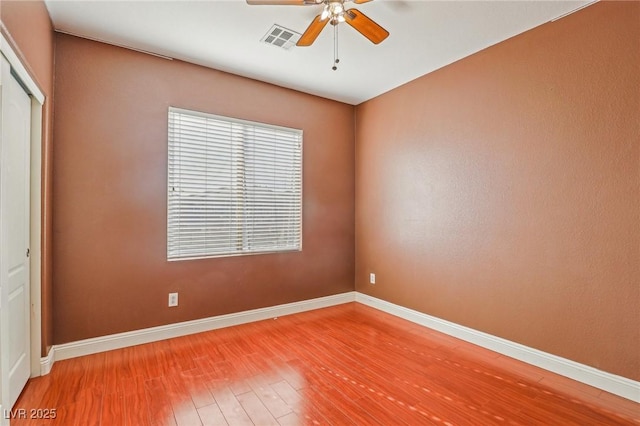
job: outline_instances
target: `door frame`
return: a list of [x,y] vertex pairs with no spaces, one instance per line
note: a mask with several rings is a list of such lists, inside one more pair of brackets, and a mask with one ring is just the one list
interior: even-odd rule
[[42,327],[41,278],[42,262],[41,247],[42,207],[42,119],[45,96],[29,73],[4,34],[0,34],[0,54],[6,58],[10,65],[12,72],[31,98],[30,185],[30,290],[30,319],[31,377],[36,377],[42,375],[41,355],[42,351]]

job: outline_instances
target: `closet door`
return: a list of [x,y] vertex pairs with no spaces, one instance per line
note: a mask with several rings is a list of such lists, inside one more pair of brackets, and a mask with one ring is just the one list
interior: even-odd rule
[[30,190],[30,153],[31,99],[12,74],[10,66],[4,57],[0,56],[1,61],[0,89],[1,93],[0,186],[0,373],[2,385],[1,393],[3,409],[8,410],[14,405],[30,375],[30,278],[29,274]]

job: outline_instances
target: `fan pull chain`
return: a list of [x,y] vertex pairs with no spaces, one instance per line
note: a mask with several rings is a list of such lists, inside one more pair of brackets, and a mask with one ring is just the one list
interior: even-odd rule
[[338,27],[337,22],[334,26],[334,64],[332,68],[333,71],[337,70],[337,64],[339,63],[338,54]]

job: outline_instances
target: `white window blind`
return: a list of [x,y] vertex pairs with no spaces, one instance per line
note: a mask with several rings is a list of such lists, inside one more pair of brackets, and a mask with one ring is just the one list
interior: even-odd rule
[[167,255],[169,260],[187,259],[269,252],[301,250],[302,211],[302,131],[206,114],[174,108],[170,108],[168,122],[168,208]]

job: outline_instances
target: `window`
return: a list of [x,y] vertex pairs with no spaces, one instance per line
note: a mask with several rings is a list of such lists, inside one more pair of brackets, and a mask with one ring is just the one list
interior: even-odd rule
[[285,251],[301,250],[302,208],[302,131],[174,108],[170,108],[168,120],[168,209],[167,254],[169,260],[173,260]]

